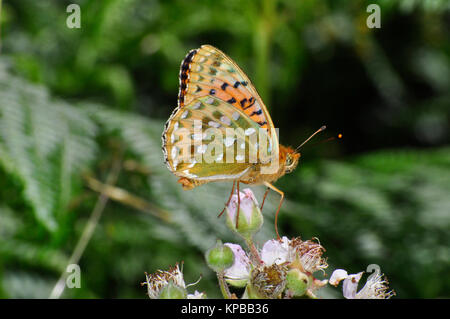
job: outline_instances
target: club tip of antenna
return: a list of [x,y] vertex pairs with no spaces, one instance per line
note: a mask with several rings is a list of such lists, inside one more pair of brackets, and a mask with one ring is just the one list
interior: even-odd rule
[[324,125],[318,130],[321,131],[322,131],[326,129],[326,125]]

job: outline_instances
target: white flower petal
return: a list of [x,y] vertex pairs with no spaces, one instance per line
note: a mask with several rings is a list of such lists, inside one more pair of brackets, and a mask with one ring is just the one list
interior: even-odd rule
[[189,294],[187,295],[187,299],[205,299],[206,297],[205,293],[201,292],[201,293],[196,290],[195,290],[194,294]]
[[329,283],[334,286],[337,286],[340,282],[348,277],[348,272],[342,269],[337,269],[335,270],[334,270],[329,280]]
[[358,284],[360,279],[361,279],[363,272],[359,272],[361,273],[349,275],[344,281],[343,284],[343,294],[345,298],[350,299],[355,299],[356,297],[356,293]]
[[244,286],[249,277],[251,268],[251,264],[250,260],[240,245],[236,244],[229,243],[223,244],[232,249],[234,256],[234,261],[233,265],[225,270],[225,278],[229,281],[233,282],[245,281]]
[[290,244],[289,246],[290,241],[285,235],[280,241],[276,239],[270,240],[264,244],[260,254],[261,260],[267,265],[271,265],[275,263],[279,265],[288,261],[290,261]]

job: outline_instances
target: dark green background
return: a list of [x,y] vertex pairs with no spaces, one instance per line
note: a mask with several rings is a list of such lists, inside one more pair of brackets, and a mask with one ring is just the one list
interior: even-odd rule
[[[82,289],[66,289],[63,298],[145,298],[145,289],[138,284],[144,280],[144,271],[150,272],[183,261],[186,282],[195,282],[202,273],[202,281],[190,290],[206,291],[209,297],[220,296],[214,273],[206,267],[202,254],[219,238],[225,241],[237,241],[217,216],[230,191],[231,183],[213,183],[186,193],[163,164],[160,139],[164,124],[177,102],[179,64],[189,50],[210,43],[227,53],[246,71],[265,102],[280,133],[280,143],[296,146],[324,123],[329,129],[304,148],[298,169],[275,184],[288,196],[280,215],[280,232],[286,236],[319,237],[329,261],[328,275],[336,268],[346,268],[351,274],[365,270],[369,264],[379,264],[399,298],[450,298],[450,237],[450,153],[449,140],[450,80],[449,1],[382,0],[378,1],[311,0],[215,1],[162,1],[150,0],[48,1],[18,0],[2,2],[0,73],[0,298],[47,298],[67,263],[100,194],[87,185],[90,178],[105,182],[115,162],[122,163],[116,186],[147,202],[142,210],[114,200],[108,201],[93,236],[80,260]],[[273,216],[279,197],[271,192],[264,213],[267,221],[257,238],[259,245],[274,237]],[[66,6],[73,2],[81,6],[81,29],[66,28]],[[381,29],[367,29],[367,5],[373,2],[381,6]],[[340,289],[326,289],[323,294],[328,297],[342,297]],[[313,145],[342,132],[344,139]],[[255,186],[251,187],[261,199],[264,189]]]

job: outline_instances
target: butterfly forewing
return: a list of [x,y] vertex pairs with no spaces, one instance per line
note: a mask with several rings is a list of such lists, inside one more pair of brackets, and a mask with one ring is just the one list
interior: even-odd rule
[[236,63],[230,58],[218,49],[208,45],[203,45],[201,48],[191,51],[182,62],[180,74],[180,82],[179,105],[181,107],[190,103],[198,97],[209,95],[213,95],[241,110],[246,114],[262,128],[272,128],[273,124],[269,114],[264,104],[249,79]]

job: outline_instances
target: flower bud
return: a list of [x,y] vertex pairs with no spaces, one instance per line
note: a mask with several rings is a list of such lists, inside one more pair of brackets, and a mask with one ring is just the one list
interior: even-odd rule
[[293,296],[299,297],[304,295],[308,288],[310,281],[308,276],[304,273],[297,269],[293,268],[288,271],[286,277],[286,288],[291,292]]
[[234,262],[234,256],[233,252],[231,248],[227,246],[222,244],[222,243],[219,239],[215,246],[211,248],[206,252],[205,256],[208,266],[216,272],[222,272],[226,269],[232,266]]
[[187,293],[186,289],[173,283],[173,281],[171,281],[161,289],[159,295],[158,294],[158,299],[186,299],[187,297]]
[[[237,194],[233,195],[229,203],[226,208],[227,212],[227,226],[232,230],[247,240],[250,240],[253,235],[260,230],[263,223],[263,215],[262,215],[255,197],[251,190],[248,188],[239,193],[240,203]],[[238,212],[238,205],[239,207],[239,215]]]

